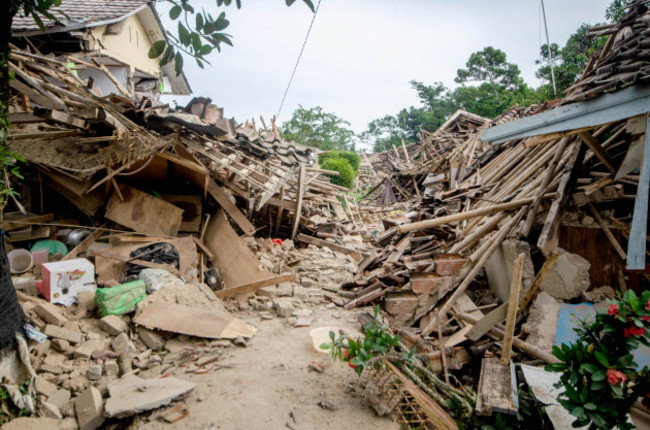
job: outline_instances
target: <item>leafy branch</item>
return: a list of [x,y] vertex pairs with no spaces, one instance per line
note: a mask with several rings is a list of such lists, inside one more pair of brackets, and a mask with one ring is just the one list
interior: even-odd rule
[[[206,57],[215,49],[220,52],[222,44],[233,46],[231,35],[224,32],[230,23],[223,11],[215,18],[203,9],[196,11],[189,0],[160,0],[171,4],[172,6],[169,11],[169,17],[174,21],[178,21],[177,35],[167,30],[165,32],[167,38],[156,41],[151,47],[148,54],[149,58],[159,58],[159,64],[163,66],[174,61],[177,76],[182,72],[183,64],[182,52],[194,58],[198,66],[203,69],[206,64],[210,64]],[[234,2],[231,0],[216,0],[217,7],[229,6]],[[302,0],[314,13],[314,6],[311,0]],[[297,0],[285,0],[286,6],[290,6]],[[241,9],[241,0],[235,0],[236,8]]]

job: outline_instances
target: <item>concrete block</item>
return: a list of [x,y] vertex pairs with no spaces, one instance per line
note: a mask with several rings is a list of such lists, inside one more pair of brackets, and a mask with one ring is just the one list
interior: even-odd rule
[[104,410],[102,398],[100,393],[95,387],[89,387],[75,399],[75,409],[80,430],[94,430],[100,427],[104,421]]
[[65,405],[69,402],[71,398],[71,394],[69,390],[64,389],[60,389],[48,396],[47,401],[55,406],[61,410],[65,407]]
[[528,331],[528,336],[526,342],[546,352],[551,353],[555,341],[555,337],[560,309],[560,303],[548,294],[542,291],[537,296],[530,309],[528,318],[526,322],[523,326],[523,330]]
[[49,324],[45,328],[44,334],[50,337],[62,339],[66,340],[71,343],[75,344],[80,342],[82,337],[82,333],[78,331],[64,328]]
[[105,345],[104,346],[104,341],[100,340],[90,340],[85,342],[75,349],[73,353],[73,359],[85,359],[87,360],[91,358],[94,351],[99,350],[103,350]]
[[149,348],[154,351],[160,351],[164,346],[164,340],[161,335],[150,330],[143,328],[139,328],[138,334],[142,342]]
[[86,376],[89,380],[94,381],[101,379],[102,373],[103,373],[101,365],[90,365],[86,371]]
[[48,339],[43,342],[44,343],[39,343],[34,346],[33,351],[35,352],[36,356],[41,356],[45,355],[50,348],[52,342]]
[[508,300],[509,298],[514,263],[520,253],[524,253],[524,259],[522,275],[522,284],[520,294],[520,298],[528,291],[534,280],[535,276],[533,264],[530,255],[530,246],[527,242],[512,240],[504,240],[500,247],[496,249],[485,265],[485,270],[487,275],[489,287],[494,293],[497,298],[504,302]]
[[119,366],[116,360],[107,360],[104,364],[104,370],[106,375],[109,376],[118,376],[119,374]]
[[275,311],[278,316],[287,318],[292,316],[294,309],[293,304],[288,300],[278,299],[273,300]]
[[579,297],[589,288],[590,282],[589,272],[590,264],[586,259],[576,254],[570,253],[562,249],[558,248],[559,256],[553,269],[548,272],[541,285],[540,290],[546,292],[554,298],[562,300],[569,300]]
[[42,394],[46,396],[50,396],[57,391],[57,386],[42,377],[37,377],[35,388],[37,393]]
[[39,303],[34,309],[37,315],[49,324],[52,324],[57,326],[61,326],[68,321],[60,312],[56,305],[49,303]]
[[115,353],[119,355],[123,353],[128,353],[135,350],[135,348],[129,339],[126,333],[122,332],[115,338],[111,342],[111,347],[115,352]]
[[118,317],[114,315],[109,315],[100,319],[100,327],[105,331],[111,335],[117,336],[117,335],[128,330],[128,326],[123,320]]
[[194,389],[196,384],[173,377],[169,377],[162,379],[142,379],[131,375],[109,383],[107,387],[111,398],[106,401],[105,409],[107,417],[123,417],[133,415],[168,404],[176,398],[185,394]]
[[52,347],[57,351],[66,354],[72,352],[72,348],[70,344],[67,340],[61,339],[53,339],[52,342]]
[[48,402],[42,402],[39,407],[39,415],[45,417],[53,418],[58,419],[62,419],[63,417],[58,407]]

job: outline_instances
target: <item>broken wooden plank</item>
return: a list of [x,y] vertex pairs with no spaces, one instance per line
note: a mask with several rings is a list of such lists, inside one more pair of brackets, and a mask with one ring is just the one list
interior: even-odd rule
[[218,298],[233,297],[246,294],[252,294],[261,288],[287,282],[292,282],[297,280],[297,274],[293,273],[287,273],[255,281],[218,291],[214,292]]
[[607,152],[601,145],[589,132],[583,131],[578,134],[582,140],[592,151],[596,156],[611,173],[616,173],[617,170],[614,165],[614,161]]
[[510,365],[515,326],[518,306],[520,289],[521,289],[524,254],[522,252],[514,262],[512,280],[508,305],[505,330],[505,336],[503,340],[501,363],[502,366]]
[[302,204],[303,202],[304,186],[306,170],[304,163],[300,165],[299,174],[297,188],[296,203],[293,223],[292,227],[291,240],[295,239],[298,229],[301,216]]
[[625,260],[627,259],[627,255],[611,232],[609,227],[602,218],[594,206],[589,202],[587,205],[590,211],[598,223],[601,227],[605,235],[617,252],[622,259]]
[[532,285],[525,294],[521,300],[519,304],[519,313],[524,311],[535,296],[547,274],[553,267],[559,255],[557,251],[554,251],[551,255],[546,261],[538,273]]
[[508,414],[516,414],[518,407],[514,400],[512,388],[515,373],[510,362],[505,366],[500,363],[498,358],[494,357],[484,357],[481,364],[481,371],[477,395],[475,411],[477,415],[484,416],[491,416],[494,412]]
[[215,181],[209,178],[207,187],[208,191],[212,196],[233,220],[239,227],[246,236],[252,236],[256,230],[252,224],[236,206],[231,202],[223,188],[218,186]]
[[466,334],[465,336],[469,339],[475,342],[477,341],[486,334],[499,323],[506,319],[508,306],[508,302],[505,302],[478,320]]
[[129,186],[121,186],[124,202],[120,201],[116,192],[111,196],[106,209],[106,218],[140,233],[155,235],[161,235],[173,237],[177,235],[181,224],[183,210],[171,204]]

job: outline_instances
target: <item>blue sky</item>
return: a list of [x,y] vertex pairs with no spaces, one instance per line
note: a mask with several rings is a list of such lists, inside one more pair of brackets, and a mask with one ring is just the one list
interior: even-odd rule
[[[539,1],[491,0],[323,0],[310,37],[278,122],[288,119],[299,104],[307,108],[319,105],[349,121],[353,130],[361,133],[372,119],[399,112],[401,108],[418,104],[418,99],[408,82],[413,79],[429,83],[440,81],[452,87],[457,68],[463,67],[471,53],[490,45],[505,51],[509,60],[519,66],[526,82],[536,87],[539,83],[534,76],[540,43],[545,43],[541,23]],[[231,24],[227,31],[233,36],[234,45],[210,56],[212,65],[201,71],[193,62],[186,60],[186,73],[195,95],[210,96],[218,106],[225,108],[225,115],[240,122],[263,115],[267,119],[276,113],[311,19],[311,11],[299,0],[292,7],[286,7],[284,0],[242,0],[243,6],[239,11],[234,6],[224,9]],[[550,40],[561,45],[583,23],[605,22],[604,11],[611,0],[545,0]],[[215,0],[199,0],[192,3],[218,12]],[[166,101],[175,100],[184,105],[189,97],[168,97]],[[175,29],[161,9],[163,21],[171,30]]]

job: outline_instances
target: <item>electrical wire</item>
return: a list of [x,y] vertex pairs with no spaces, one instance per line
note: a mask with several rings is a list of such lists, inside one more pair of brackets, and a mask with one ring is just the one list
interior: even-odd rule
[[304,40],[295,65],[287,86],[278,109],[275,117],[276,123],[278,119],[282,108],[291,85],[300,61],[302,56],[311,31],[319,9],[322,0],[319,0],[317,5],[309,27]]

